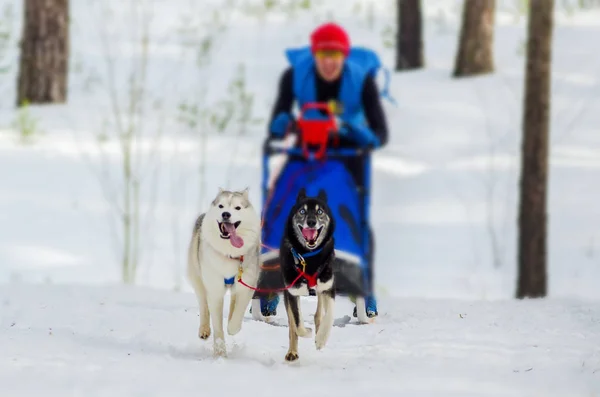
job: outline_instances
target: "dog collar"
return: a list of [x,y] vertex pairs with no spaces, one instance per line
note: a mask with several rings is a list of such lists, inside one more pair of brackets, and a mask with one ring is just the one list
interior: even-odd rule
[[[243,270],[242,265],[244,258],[244,256],[242,255],[238,257],[234,257],[230,255],[226,256],[230,259],[239,260],[240,263],[238,273],[238,279],[241,279],[241,275]],[[236,276],[232,276],[234,277],[224,279],[224,284],[227,286],[231,286],[234,284]]]
[[299,260],[304,257],[305,258],[314,256],[319,254],[324,249],[322,248],[317,249],[319,250],[311,251],[302,255],[300,255],[292,246],[291,251],[292,253],[295,258]]

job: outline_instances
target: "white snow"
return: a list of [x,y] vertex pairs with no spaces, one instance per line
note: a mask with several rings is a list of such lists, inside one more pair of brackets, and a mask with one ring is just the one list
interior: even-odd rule
[[[240,335],[228,340],[230,358],[213,362],[209,344],[197,340],[197,308],[183,272],[189,234],[196,215],[203,210],[218,187],[250,188],[252,200],[260,207],[261,156],[260,149],[280,73],[286,66],[283,48],[305,44],[311,28],[332,16],[347,27],[355,43],[378,49],[386,66],[393,66],[394,52],[383,45],[395,21],[389,11],[394,0],[312,1],[309,9],[278,7],[260,17],[261,1],[245,1],[234,7],[222,0],[204,1],[179,0],[139,2],[72,0],[72,56],[68,105],[31,106],[25,120],[38,120],[32,144],[21,144],[15,123],[22,114],[13,108],[22,13],[21,0],[0,0],[0,8],[12,4],[10,47],[5,55],[0,48],[0,68],[10,66],[0,79],[0,395],[152,395],[239,394],[230,387],[233,382],[244,385],[244,392],[265,395],[305,393],[398,396],[600,396],[600,184],[600,40],[600,11],[567,8],[578,1],[558,1],[553,46],[551,143],[548,233],[549,298],[538,302],[513,301],[516,277],[517,206],[526,18],[515,12],[522,0],[499,0],[495,38],[496,73],[488,76],[457,80],[451,78],[463,1],[425,0],[425,69],[393,74],[391,91],[399,106],[385,104],[391,133],[389,146],[375,154],[372,217],[376,233],[376,277],[381,317],[372,325],[336,327],[325,351],[316,353],[311,340],[301,340],[301,362],[293,369],[283,364],[288,330],[247,320]],[[134,4],[152,4],[148,66],[139,139],[141,201],[140,266],[135,287],[121,287],[121,232],[113,203],[122,197],[122,158],[110,105],[111,71],[119,104],[126,111],[130,76],[137,75],[142,52],[134,39],[140,37],[144,15]],[[253,96],[252,117],[259,121],[245,127],[233,124],[221,133],[206,124],[188,128],[178,121],[180,104],[196,105],[222,116],[238,63],[245,66],[245,91]],[[212,53],[199,68],[197,53],[207,32],[214,32],[220,20],[229,27],[212,38]],[[335,310],[339,323],[353,308],[343,297]],[[304,313],[312,313],[315,302],[306,299]],[[308,2],[287,0],[276,3],[302,5]]]
[[[212,342],[197,339],[198,316],[194,298],[190,294],[163,292],[141,288],[45,286],[16,285],[1,289],[0,352],[0,383],[5,396],[144,396],[243,395],[280,396],[328,395],[357,396],[540,396],[593,396],[600,388],[600,303],[573,300],[483,302],[454,300],[384,299],[380,304],[386,311],[373,325],[345,324],[344,317],[352,311],[348,300],[338,299],[336,305],[336,324],[327,347],[317,352],[312,339],[300,339],[300,360],[291,366],[282,360],[287,350],[287,329],[247,319],[238,335],[227,338],[228,359],[212,358]],[[307,323],[311,323],[316,302],[306,298],[302,306]]]

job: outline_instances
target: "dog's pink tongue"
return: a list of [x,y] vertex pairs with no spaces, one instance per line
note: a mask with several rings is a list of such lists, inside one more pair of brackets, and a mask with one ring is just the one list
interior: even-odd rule
[[305,239],[310,241],[315,240],[317,233],[317,229],[311,228],[303,228],[302,231],[303,236]]
[[242,238],[236,234],[236,230],[235,226],[231,223],[225,223],[224,226],[225,230],[229,233],[230,237],[230,241],[233,246],[237,248],[241,248],[243,246],[244,242]]

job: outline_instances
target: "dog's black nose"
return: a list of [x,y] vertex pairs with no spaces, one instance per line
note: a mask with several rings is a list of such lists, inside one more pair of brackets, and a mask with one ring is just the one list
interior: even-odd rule
[[225,220],[229,220],[229,219],[231,216],[232,215],[228,212],[223,212],[222,214],[222,218]]
[[310,228],[314,228],[316,225],[316,220],[314,219],[309,219],[307,220],[307,224]]

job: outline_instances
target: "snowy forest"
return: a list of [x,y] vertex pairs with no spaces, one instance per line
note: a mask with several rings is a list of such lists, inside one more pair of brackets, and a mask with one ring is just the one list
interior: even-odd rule
[[[600,396],[600,4],[597,0],[0,0],[0,353],[0,395],[97,396],[232,394],[231,381],[248,388],[263,379],[272,386],[260,389],[261,396],[338,394],[346,396]],[[284,50],[309,45],[312,30],[330,20],[346,28],[352,44],[376,50],[389,74],[377,74],[389,131],[389,142],[372,154],[370,217],[375,240],[374,283],[380,314],[370,324],[356,324],[348,297],[336,297],[334,326],[326,349],[316,352],[312,340],[300,340],[301,360],[292,367],[281,360],[289,337],[286,327],[254,321],[247,309],[241,333],[227,337],[228,358],[213,358],[210,343],[198,340],[198,305],[186,275],[188,246],[196,217],[208,208],[219,188],[249,191],[250,200],[259,211],[263,204],[263,149],[282,72],[289,66]],[[306,323],[312,324],[316,297],[301,298]],[[287,321],[282,301],[277,316]]]

